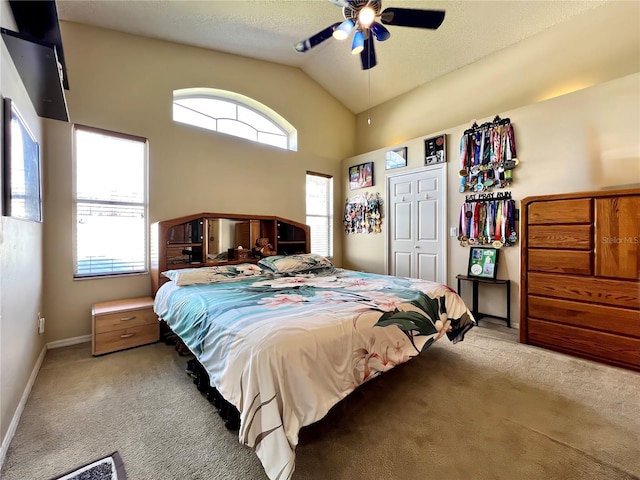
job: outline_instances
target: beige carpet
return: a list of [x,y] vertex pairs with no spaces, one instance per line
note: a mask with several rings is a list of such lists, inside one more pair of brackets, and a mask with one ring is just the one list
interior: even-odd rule
[[[441,340],[420,356],[365,385],[333,409],[323,420],[302,430],[294,479],[340,480],[367,479],[518,480],[522,479],[597,480],[640,479],[640,374],[518,344],[513,333],[482,327],[472,330],[465,341],[456,345]],[[2,480],[43,480],[118,449],[130,480],[243,479],[266,480],[260,463],[252,450],[239,444],[236,433],[227,431],[217,414],[184,372],[185,359],[163,343],[92,358],[89,343],[50,351],[45,360],[0,473]]]

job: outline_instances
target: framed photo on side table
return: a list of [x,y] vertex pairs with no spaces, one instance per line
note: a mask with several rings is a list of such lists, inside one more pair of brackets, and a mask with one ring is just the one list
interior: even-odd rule
[[3,174],[2,197],[3,215],[38,222],[42,222],[40,158],[39,145],[13,102],[8,98],[3,99]]
[[499,250],[493,248],[481,247],[470,247],[468,270],[467,276],[474,277],[492,279],[496,279],[498,266]]

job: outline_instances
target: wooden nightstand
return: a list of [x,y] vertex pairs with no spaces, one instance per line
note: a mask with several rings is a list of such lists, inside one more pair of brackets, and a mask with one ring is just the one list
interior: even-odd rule
[[153,297],[141,297],[98,303],[94,304],[92,311],[92,355],[99,355],[159,341],[159,321],[153,310]]

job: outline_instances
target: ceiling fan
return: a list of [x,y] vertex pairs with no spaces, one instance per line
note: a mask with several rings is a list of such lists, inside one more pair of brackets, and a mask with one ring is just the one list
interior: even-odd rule
[[390,37],[390,33],[384,25],[389,25],[429,29],[438,29],[445,18],[445,11],[407,8],[388,8],[382,11],[381,0],[328,0],[341,8],[345,20],[331,25],[305,40],[299,42],[294,45],[296,51],[303,53],[332,37],[341,40],[347,39],[354,30],[351,53],[355,55],[360,54],[363,71],[372,68],[377,64],[374,45],[374,40],[385,41]]

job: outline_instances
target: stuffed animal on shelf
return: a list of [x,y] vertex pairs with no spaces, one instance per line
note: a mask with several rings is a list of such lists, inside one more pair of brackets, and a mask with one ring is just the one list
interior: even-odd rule
[[275,251],[272,246],[269,242],[269,238],[261,237],[256,240],[256,245],[253,250],[254,250],[254,256],[259,257],[265,257],[270,256],[277,255],[276,249]]

